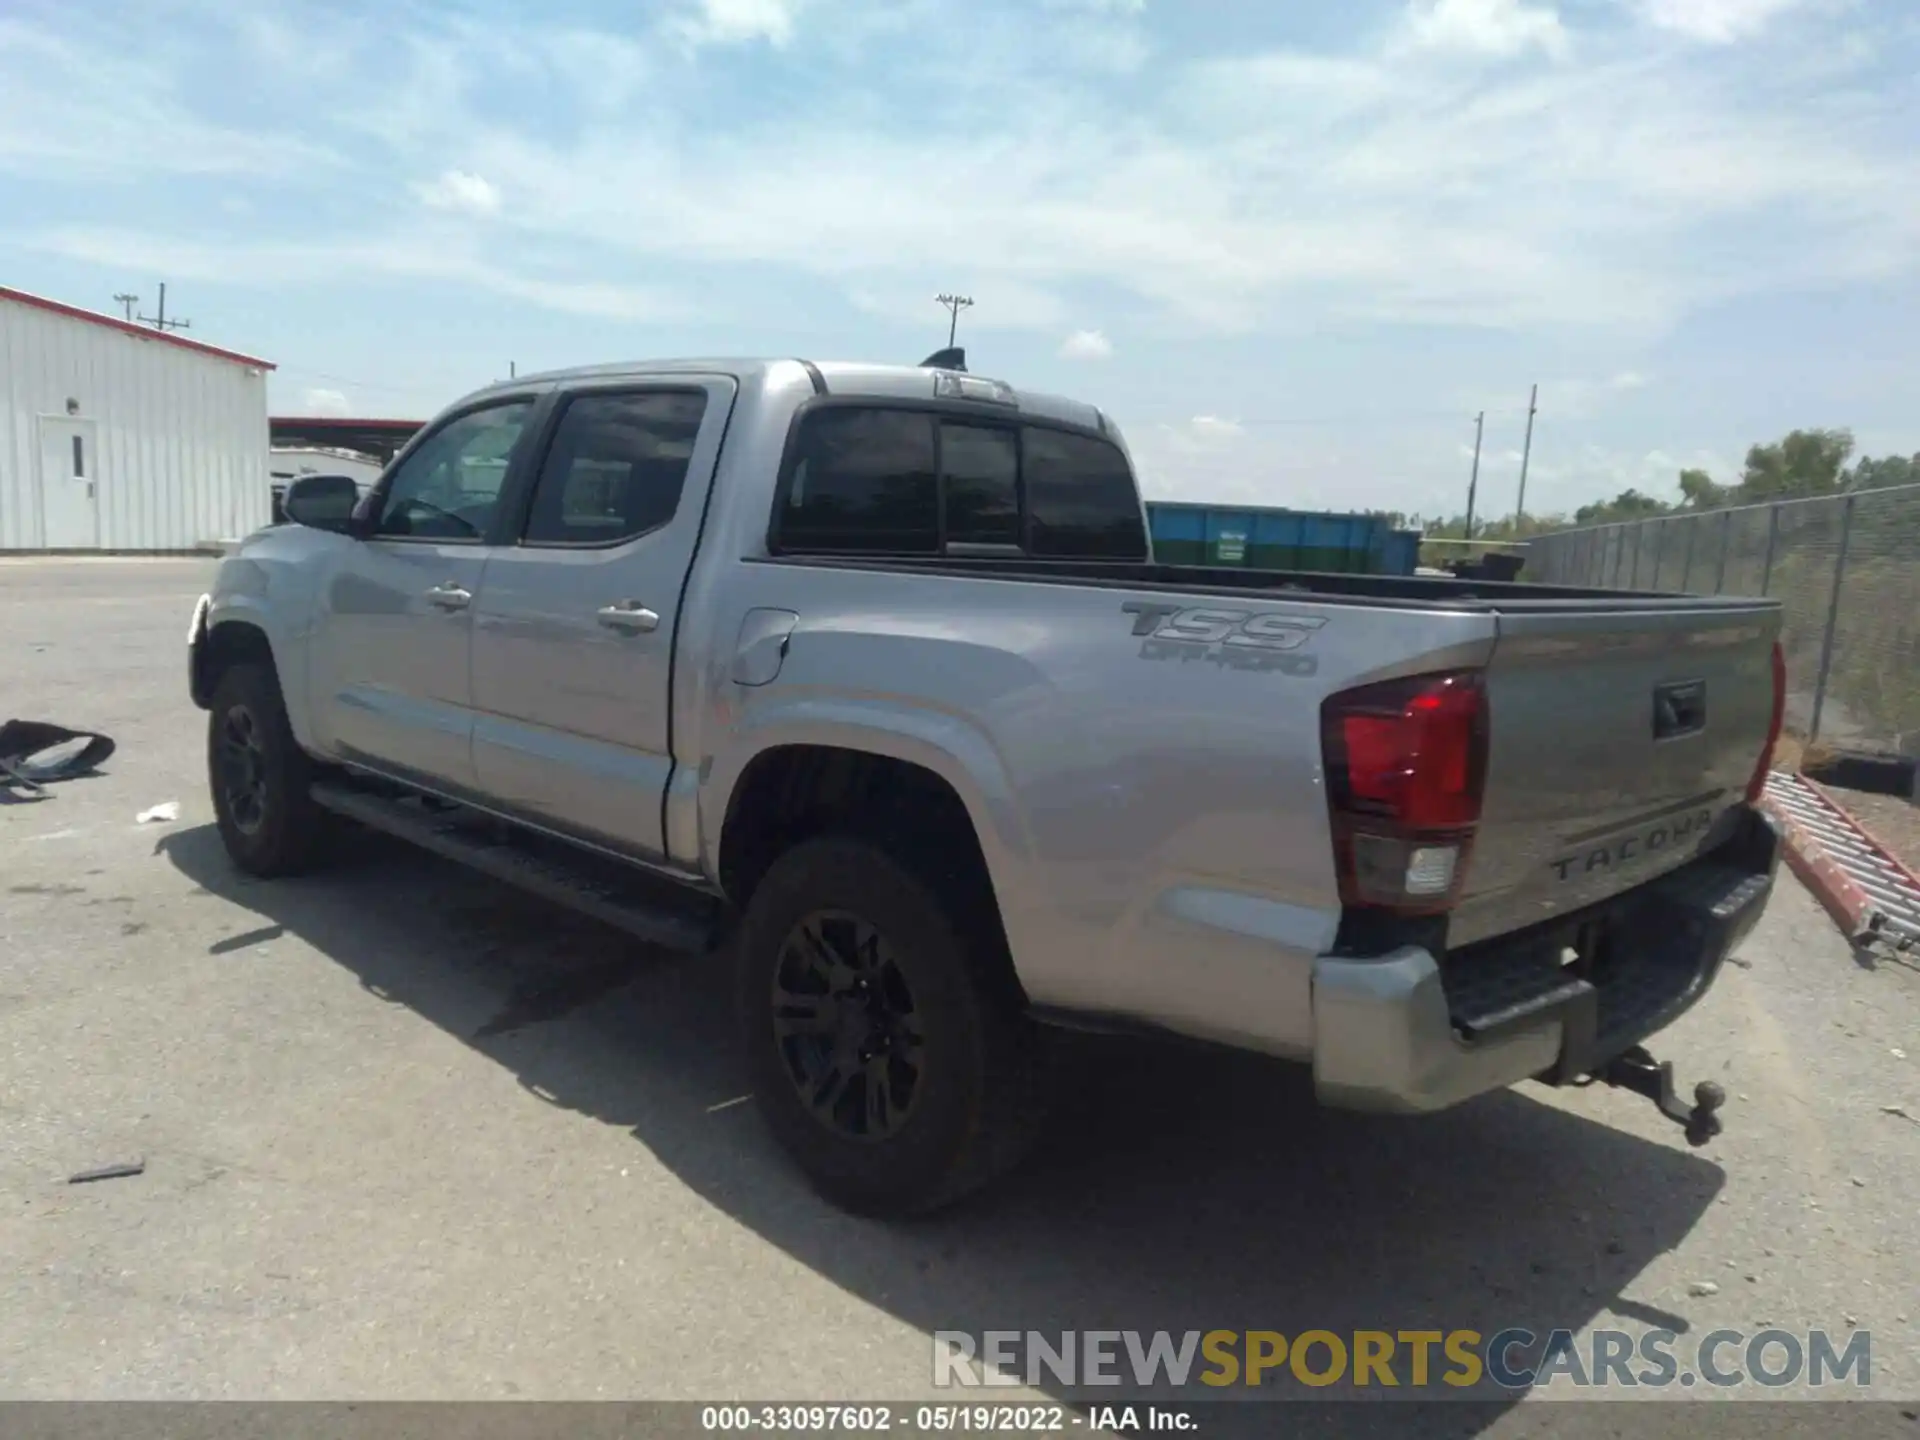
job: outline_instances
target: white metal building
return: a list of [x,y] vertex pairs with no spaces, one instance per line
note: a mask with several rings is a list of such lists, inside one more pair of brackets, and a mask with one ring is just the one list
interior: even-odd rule
[[271,505],[267,384],[270,362],[0,286],[0,551],[77,550],[156,552],[191,550],[247,534],[268,523]]

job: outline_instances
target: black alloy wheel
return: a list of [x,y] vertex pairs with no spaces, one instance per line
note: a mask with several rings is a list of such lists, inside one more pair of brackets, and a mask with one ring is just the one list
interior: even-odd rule
[[844,910],[819,910],[804,917],[787,933],[774,967],[772,993],[774,1032],[787,1075],[809,1113],[829,1130],[855,1140],[874,1141],[892,1138],[910,1120],[922,1088],[926,1039],[911,987],[887,938],[868,920]]
[[266,752],[259,722],[246,704],[234,703],[221,715],[218,745],[218,770],[227,812],[237,830],[246,835],[256,835],[266,821],[269,801]]

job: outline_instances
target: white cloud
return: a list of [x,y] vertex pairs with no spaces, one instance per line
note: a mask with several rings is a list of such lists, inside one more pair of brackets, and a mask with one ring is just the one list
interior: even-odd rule
[[1079,330],[1070,334],[1061,345],[1059,354],[1062,358],[1081,360],[1100,360],[1110,358],[1113,353],[1112,343],[1101,330]]
[[89,262],[107,269],[154,273],[267,289],[391,276],[462,285],[588,318],[656,322],[688,314],[686,299],[659,288],[544,275],[525,268],[508,268],[481,258],[442,235],[395,234],[379,237],[287,243],[204,243],[167,238],[144,230],[69,228],[39,233],[27,242],[33,249]]
[[1406,40],[1418,46],[1508,58],[1536,48],[1555,55],[1565,54],[1570,39],[1557,11],[1549,5],[1528,4],[1521,0],[1411,0],[1405,16]]
[[351,414],[350,403],[347,396],[339,390],[323,388],[313,388],[305,391],[302,400],[304,413],[313,416],[347,416]]
[[118,27],[89,30],[84,19],[63,16],[57,29],[0,13],[0,172],[65,180],[141,176],[264,176],[305,169],[315,179],[341,162],[330,147],[292,133],[287,114],[269,115],[252,124],[233,124],[196,112],[195,97],[165,66],[116,41]]
[[497,187],[480,175],[456,169],[447,169],[433,181],[415,185],[414,192],[421,202],[430,208],[479,216],[494,216],[501,209],[501,196]]
[[1245,435],[1245,428],[1239,421],[1210,415],[1200,415],[1192,418],[1190,425],[1192,433],[1204,441],[1210,443],[1229,442]]
[[1801,4],[1805,0],[1641,0],[1641,11],[1652,24],[1703,42],[1726,44],[1751,37],[1765,28],[1777,17]]
[[1616,374],[1608,382],[1609,387],[1617,391],[1630,391],[1645,388],[1649,383],[1648,377],[1636,371],[1625,371]]
[[[298,194],[369,196],[351,227],[290,247],[267,222],[148,235],[143,252],[211,247],[249,274],[300,250],[303,272],[386,272],[444,242],[408,232],[407,181],[432,175],[413,198],[451,213],[502,218],[441,277],[575,311],[654,315],[692,279],[822,282],[866,310],[935,329],[931,288],[965,284],[978,300],[961,333],[1010,326],[1062,336],[1077,316],[1120,307],[1166,334],[1347,331],[1397,323],[1596,330],[1639,341],[1698,310],[1761,293],[1910,274],[1920,256],[1920,165],[1899,91],[1807,79],[1786,55],[1665,45],[1643,28],[1572,28],[1594,5],[1556,11],[1548,0],[1420,0],[1388,37],[1165,56],[1119,85],[1105,66],[1064,62],[1056,38],[1140,26],[1127,6],[836,0],[830,24],[800,24],[795,0],[683,0],[668,16],[617,34],[505,20],[485,25],[402,7],[376,24],[276,6],[271,25],[202,24],[191,46],[159,19],[55,26],[0,19],[0,174],[122,177],[204,171],[298,184]],[[310,52],[326,57],[328,107],[255,106],[179,61],[247,74],[246,92],[281,93]],[[696,36],[712,43],[765,40],[788,54],[754,59],[751,78],[681,60],[678,47]],[[1765,0],[1693,4],[1650,0],[1667,23],[1737,29]],[[210,0],[172,0],[168,14],[214,13]],[[1546,51],[1560,64],[1485,64]],[[633,274],[662,275],[658,290],[625,283]],[[258,216],[278,211],[264,184]]]
[[691,44],[734,45],[763,40],[776,47],[784,47],[793,41],[796,21],[804,0],[698,0],[690,12],[679,17],[676,27],[681,37]]

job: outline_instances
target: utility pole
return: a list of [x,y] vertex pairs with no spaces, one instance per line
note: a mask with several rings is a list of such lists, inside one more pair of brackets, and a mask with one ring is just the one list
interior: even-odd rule
[[950,293],[943,293],[936,297],[937,302],[950,311],[950,324],[948,348],[954,347],[957,331],[957,318],[960,310],[971,307],[974,303],[972,298]]
[[517,366],[516,362],[510,360],[510,379],[517,378]]
[[1485,412],[1481,411],[1476,419],[1476,439],[1474,449],[1472,470],[1467,507],[1465,540],[1473,540],[1475,507],[1477,491],[1477,481],[1481,455],[1484,426]]
[[141,322],[150,324],[159,331],[182,330],[190,328],[192,323],[188,320],[169,320],[166,315],[166,285],[163,281],[159,286],[159,298],[156,317],[141,316],[137,317]]
[[1537,382],[1532,388],[1530,399],[1515,515],[1515,539],[1519,538],[1519,532],[1524,516],[1524,504],[1530,459],[1531,443],[1537,409],[1538,387]]
[[118,293],[112,298],[122,306],[128,322],[133,322],[135,318],[135,309],[140,297],[131,293]]

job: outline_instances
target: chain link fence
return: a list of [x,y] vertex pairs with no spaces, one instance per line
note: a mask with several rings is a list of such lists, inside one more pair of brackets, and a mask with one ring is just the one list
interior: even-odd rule
[[1781,600],[1784,608],[1783,646],[1789,674],[1788,724],[1795,732],[1839,746],[1920,755],[1920,484],[1596,526],[1536,537],[1529,542],[1524,579],[1543,583],[1677,593],[1762,596]]

